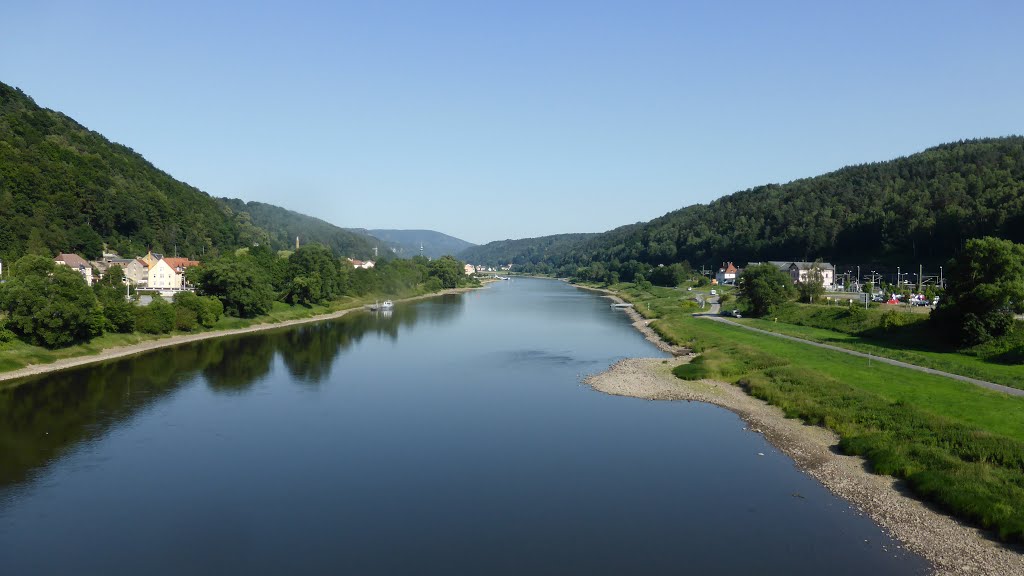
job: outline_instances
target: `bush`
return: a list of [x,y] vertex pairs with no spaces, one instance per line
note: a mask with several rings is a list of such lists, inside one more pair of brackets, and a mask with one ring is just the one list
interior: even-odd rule
[[152,334],[162,334],[171,332],[175,326],[176,315],[174,307],[158,296],[154,296],[152,302],[147,306],[143,306],[136,308],[136,329],[141,332]]
[[879,326],[882,330],[891,331],[895,329],[906,325],[913,321],[909,314],[904,313],[893,310],[886,310],[881,316],[879,322]]
[[175,318],[174,319],[174,327],[176,330],[190,332],[196,329],[199,325],[198,319],[196,314],[192,309],[181,307],[174,307]]
[[[216,323],[223,315],[223,304],[215,297],[210,296],[202,297],[190,292],[181,292],[176,295],[174,302],[174,308],[188,310],[197,323],[207,328],[213,327]],[[177,328],[184,330],[191,330],[196,328],[194,327],[186,329],[184,328]],[[180,316],[176,311],[176,319]]]

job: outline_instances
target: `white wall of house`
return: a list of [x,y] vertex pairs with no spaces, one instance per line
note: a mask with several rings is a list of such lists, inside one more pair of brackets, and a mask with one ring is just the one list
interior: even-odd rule
[[161,259],[149,269],[148,276],[148,287],[159,289],[181,289],[183,282],[183,275],[175,271],[166,261]]

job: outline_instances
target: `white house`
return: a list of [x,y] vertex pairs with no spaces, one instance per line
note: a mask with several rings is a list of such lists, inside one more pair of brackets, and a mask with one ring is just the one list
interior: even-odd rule
[[719,285],[725,285],[727,284],[734,285],[738,279],[739,269],[734,266],[732,262],[723,263],[723,264],[716,275],[716,279]]
[[471,275],[475,273],[476,272],[476,268],[474,265],[470,264],[465,264],[464,267],[464,273],[467,275]]
[[189,288],[184,279],[184,273],[187,268],[200,265],[199,261],[193,261],[186,258],[164,258],[157,261],[154,265],[149,268],[148,275],[148,288],[177,290]]
[[369,269],[374,268],[376,262],[372,261],[363,261],[355,259],[348,258],[349,263],[355,268]]
[[793,262],[771,261],[768,263],[774,265],[783,271],[788,273],[794,282],[803,282],[807,280],[808,274],[813,267],[817,264],[822,275],[822,284],[826,287],[833,285],[835,278],[835,270],[832,264],[825,262],[816,263],[814,262],[803,262],[799,261]]

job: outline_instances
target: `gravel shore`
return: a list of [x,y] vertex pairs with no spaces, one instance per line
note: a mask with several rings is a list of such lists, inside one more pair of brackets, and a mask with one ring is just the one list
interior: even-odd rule
[[842,455],[833,450],[839,438],[826,428],[805,425],[797,420],[786,419],[781,410],[748,395],[740,388],[726,383],[707,380],[685,381],[673,376],[671,369],[692,359],[688,354],[671,359],[649,358],[627,359],[619,362],[603,373],[586,378],[586,384],[603,393],[655,400],[681,400],[705,402],[721,406],[738,414],[747,424],[750,431],[763,434],[768,441],[792,458],[800,469],[817,479],[830,491],[853,504],[908,549],[922,556],[932,563],[934,575],[983,575],[1024,576],[1024,551],[994,542],[982,532],[935,511],[909,495],[902,483],[891,477],[871,474],[862,458]]

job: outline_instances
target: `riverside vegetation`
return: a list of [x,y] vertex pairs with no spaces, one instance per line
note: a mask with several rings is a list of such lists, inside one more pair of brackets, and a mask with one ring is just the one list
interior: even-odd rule
[[[750,394],[782,408],[787,416],[832,429],[841,437],[839,448],[849,454],[865,456],[873,471],[903,479],[915,494],[952,514],[987,528],[1006,541],[1024,542],[1024,398],[1010,397],[965,383],[771,337],[692,316],[696,306],[686,292],[645,283],[612,285],[619,295],[633,302],[640,313],[652,319],[651,327],[670,343],[690,348],[700,355],[674,371],[680,379],[719,379],[740,386]],[[836,312],[826,314],[794,312],[815,308],[788,304],[779,310],[783,317],[823,317],[848,326]],[[871,311],[860,325],[870,325],[870,317],[880,318],[884,312]]]
[[430,261],[423,258],[382,260],[372,269],[354,269],[323,246],[309,244],[290,254],[279,254],[259,245],[188,270],[188,276],[198,293],[180,293],[171,304],[157,297],[145,307],[126,300],[120,268],[112,267],[110,274],[90,288],[76,271],[55,264],[47,257],[28,255],[16,261],[10,280],[0,286],[0,372],[67,357],[93,354],[104,348],[134,343],[167,334],[239,328],[252,324],[290,320],[355,307],[379,297],[407,297],[478,284],[477,280],[463,274],[463,263],[449,256]]

